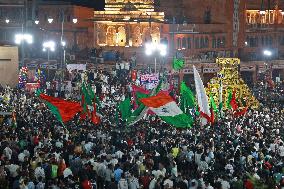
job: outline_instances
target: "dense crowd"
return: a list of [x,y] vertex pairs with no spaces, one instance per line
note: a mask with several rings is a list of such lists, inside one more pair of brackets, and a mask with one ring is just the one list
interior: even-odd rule
[[102,103],[101,113],[103,117],[100,124],[95,126],[88,120],[80,120],[78,115],[63,127],[40,100],[33,94],[20,89],[2,88],[0,94],[0,112],[15,111],[17,124],[12,124],[13,120],[9,115],[0,117],[0,135],[1,140],[0,151],[0,188],[25,189],[57,189],[78,188],[89,189],[93,188],[104,189],[216,189],[239,189],[284,188],[284,169],[283,165],[284,157],[284,122],[283,101],[279,101],[284,89],[283,85],[279,85],[274,89],[263,90],[263,85],[258,85],[253,91],[261,102],[261,107],[257,110],[249,110],[245,116],[236,118],[227,113],[214,124],[201,127],[197,116],[191,129],[177,129],[166,124],[157,117],[150,116],[129,127],[120,119],[116,119],[116,104],[130,95],[130,79],[128,73],[121,70],[110,73],[102,71],[89,72],[85,74],[76,72],[69,75],[72,82],[72,92],[65,90],[63,85],[62,91],[50,88],[46,89],[46,93],[79,101],[80,99],[79,84],[85,81],[91,83],[95,92],[99,96]]

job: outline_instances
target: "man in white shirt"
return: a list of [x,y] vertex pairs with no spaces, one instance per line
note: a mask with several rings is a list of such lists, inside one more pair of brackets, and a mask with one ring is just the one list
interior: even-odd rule
[[115,152],[116,157],[119,159],[121,159],[124,154],[124,153],[119,150],[120,151]]
[[153,174],[152,174],[150,178],[151,179],[152,178],[151,182],[150,180],[149,189],[155,189],[155,188],[157,181],[157,180]]
[[66,168],[63,172],[64,178],[66,178],[71,175],[72,176],[73,175],[71,169],[70,168]]
[[8,169],[11,176],[12,177],[14,178],[18,176],[18,172],[20,167],[18,166],[20,165],[15,164],[12,164],[4,166]]
[[279,155],[280,157],[284,157],[284,146],[282,142],[281,142],[278,149],[279,153]]
[[39,166],[36,168],[34,173],[35,177],[37,180],[41,177],[41,178],[45,178],[45,174],[44,169],[40,166],[42,165]]
[[131,174],[128,180],[129,189],[139,189],[140,186],[139,185],[138,179],[132,175]]
[[163,185],[164,187],[165,188],[173,188],[173,181],[168,178],[164,181]]
[[5,154],[5,158],[6,156],[8,160],[11,160],[12,152],[12,151],[8,146],[6,147],[5,148],[3,151],[4,156]]

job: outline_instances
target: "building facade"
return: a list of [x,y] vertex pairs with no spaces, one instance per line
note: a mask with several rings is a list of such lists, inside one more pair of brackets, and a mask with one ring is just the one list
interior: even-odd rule
[[[181,77],[185,77],[185,80],[191,81],[193,77],[192,65],[195,65],[200,71],[205,82],[209,81],[215,75],[219,68],[214,64],[216,57],[239,57],[242,61],[240,68],[242,75],[247,82],[255,82],[260,73],[270,68],[273,78],[279,77],[284,78],[283,48],[284,40],[283,34],[284,8],[283,2],[278,1],[258,0],[190,0],[182,0],[178,1],[174,0],[106,0],[106,4],[105,11],[94,11],[95,30],[94,46],[112,52],[121,51],[126,57],[130,57],[134,52],[136,57],[139,68],[153,67],[154,59],[157,60],[159,68],[170,68],[172,60],[174,56],[181,57],[186,60],[186,65],[182,73]],[[160,38],[166,43],[168,48],[168,53],[166,59],[159,56],[145,56],[145,44],[150,41],[159,43]],[[266,58],[263,54],[264,49],[272,52],[272,56]]]
[[106,4],[105,11],[94,11],[95,31],[96,31],[95,38],[95,46],[109,46],[132,47],[139,47],[146,43],[151,41],[154,43],[160,43],[160,30],[161,24],[164,20],[164,12],[154,12],[154,0],[148,0],[141,1],[132,0],[130,1],[126,0],[122,1],[106,0]]
[[67,2],[35,0],[0,0],[0,44],[14,44],[15,35],[21,33],[28,33],[33,35],[34,43],[26,47],[25,57],[35,58],[36,55],[41,54],[42,47],[42,43],[47,40],[51,40],[55,41],[59,49],[61,39],[66,41],[66,47],[70,49],[82,49],[88,47],[93,47],[93,35],[94,31],[93,22],[90,20],[93,16],[93,9],[91,8],[82,7],[73,5]]

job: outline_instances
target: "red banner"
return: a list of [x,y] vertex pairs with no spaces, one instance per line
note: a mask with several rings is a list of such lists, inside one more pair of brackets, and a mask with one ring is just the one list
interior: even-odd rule
[[40,84],[38,83],[26,83],[25,89],[30,92],[33,92],[40,87]]

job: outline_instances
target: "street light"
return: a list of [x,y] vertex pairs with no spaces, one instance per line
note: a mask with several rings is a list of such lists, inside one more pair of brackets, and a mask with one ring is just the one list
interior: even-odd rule
[[36,20],[34,21],[37,26],[39,24],[39,20]]
[[77,18],[73,18],[72,20],[75,25],[78,21],[78,19]]
[[[147,56],[151,56],[154,52],[158,52],[162,57],[166,56],[167,52],[167,45],[160,43],[161,44],[150,42],[152,43],[146,43],[145,46],[145,53]],[[157,70],[156,71],[157,61],[157,57],[155,54],[155,74]]]
[[43,51],[46,52],[47,50],[47,54],[48,58],[47,56],[48,60],[48,81],[49,79],[49,58],[50,60],[49,53],[50,51],[54,52],[55,50],[55,42],[53,41],[47,41],[43,43]]
[[63,64],[65,66],[66,53],[65,49],[66,43],[65,41],[61,41],[61,45],[63,50],[63,61],[61,65],[61,69],[63,69]]
[[65,41],[61,41],[61,46],[64,47],[66,46],[66,42]]
[[27,34],[21,33],[20,34],[16,34],[15,37],[15,42],[17,45],[21,45],[21,60],[23,67],[25,63],[24,64],[25,54],[25,49],[24,47],[25,43],[30,44],[34,43],[33,42],[33,36],[31,34]]
[[64,80],[64,69],[62,68],[65,68],[66,51],[65,50],[66,42],[62,40],[61,41],[61,46],[63,50],[63,59],[61,59],[61,76],[59,84],[60,84],[60,92],[61,90],[62,83]]
[[272,56],[272,52],[269,50],[265,50],[264,49],[263,54],[268,57]]
[[[265,62],[266,68],[266,74],[268,70],[269,78],[272,79],[272,67],[271,62],[268,61],[268,60],[272,55],[273,54],[271,50],[265,50],[264,49],[263,54],[266,58],[266,64]],[[269,62],[269,66],[268,64]]]
[[53,18],[48,18],[49,25],[50,24],[53,22]]
[[10,20],[6,18],[5,22],[8,24],[10,21]]
[[33,42],[33,36],[29,34],[16,34],[15,37],[15,43],[19,45],[20,44],[25,41],[26,42],[29,44],[32,44]]
[[51,52],[55,51],[55,42],[53,41],[47,41],[43,43],[43,51],[53,51]]

